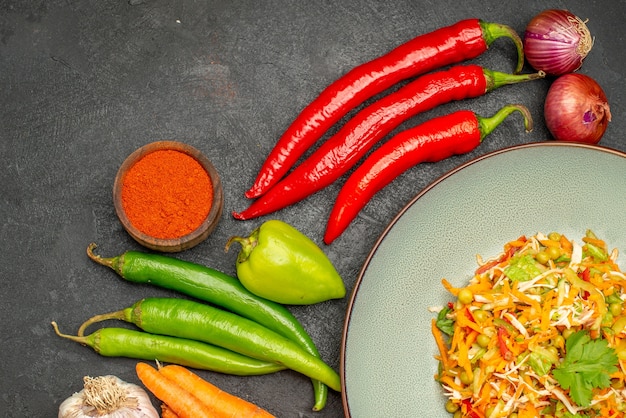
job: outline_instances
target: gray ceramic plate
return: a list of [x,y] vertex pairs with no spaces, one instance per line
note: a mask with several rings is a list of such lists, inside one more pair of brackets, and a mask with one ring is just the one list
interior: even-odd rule
[[467,282],[476,266],[476,254],[487,258],[499,254],[504,243],[523,234],[557,231],[579,240],[588,228],[607,241],[608,245],[621,251],[620,266],[624,269],[626,253],[626,154],[597,146],[549,142],[513,147],[474,160],[447,174],[418,195],[393,220],[368,257],[355,286],[347,313],[342,345],[341,362],[344,407],[347,417],[451,417],[444,409],[445,401],[439,386],[433,378],[438,366],[434,356],[437,350],[429,328],[433,315],[427,308],[445,304],[450,298],[442,288],[441,279],[446,278],[456,286]]

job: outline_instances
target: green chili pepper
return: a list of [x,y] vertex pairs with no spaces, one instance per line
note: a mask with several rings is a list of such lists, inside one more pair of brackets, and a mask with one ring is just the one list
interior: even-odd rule
[[342,279],[331,262],[322,250],[313,241],[289,224],[278,220],[269,220],[253,231],[248,238],[237,236],[230,238],[226,245],[226,252],[234,241],[243,246],[237,257],[237,274],[240,281],[247,289],[261,297],[280,303],[297,305],[312,304],[345,296],[346,290]]
[[163,362],[172,363],[194,368],[235,375],[262,375],[276,372],[286,369],[285,365],[255,359],[223,348],[197,341],[162,335],[154,335],[144,332],[122,328],[102,328],[87,336],[81,335],[76,336],[64,334],[60,332],[56,323],[52,322],[55,331],[59,336],[93,348],[99,354],[106,357],[124,357],[152,361],[157,360]]
[[320,359],[310,354],[294,342],[255,322],[232,313],[209,305],[185,299],[171,298],[145,298],[126,308],[112,313],[95,316],[87,321],[81,326],[81,330],[96,322],[112,319],[117,319],[132,323],[149,333],[165,335],[199,341],[219,346],[250,357],[281,364],[293,370],[320,381],[336,391],[341,391],[340,376],[329,366]]
[[[260,297],[250,292],[235,278],[212,268],[166,256],[132,251],[128,251],[116,257],[106,258],[93,254],[97,244],[91,243],[86,250],[89,258],[98,263],[111,268],[124,279],[136,283],[147,283],[182,293],[223,308],[256,322],[298,343],[312,355],[320,357],[319,353],[313,340],[299,322],[288,309],[279,304]],[[328,388],[319,381],[313,381],[315,403],[312,410],[318,411],[326,407]]]

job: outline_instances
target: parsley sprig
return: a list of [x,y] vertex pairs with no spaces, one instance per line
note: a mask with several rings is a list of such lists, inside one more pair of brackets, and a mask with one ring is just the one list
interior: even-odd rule
[[613,348],[609,347],[607,341],[603,339],[591,339],[587,331],[579,331],[569,336],[566,342],[566,355],[563,362],[553,370],[553,374],[563,389],[569,389],[572,400],[582,407],[588,407],[593,396],[592,392],[594,388],[606,388],[610,386],[610,374],[617,371],[618,358]]
[[446,306],[438,313],[436,324],[439,329],[448,336],[452,336],[454,333],[454,323],[455,321],[447,316],[451,311],[452,313],[452,308]]

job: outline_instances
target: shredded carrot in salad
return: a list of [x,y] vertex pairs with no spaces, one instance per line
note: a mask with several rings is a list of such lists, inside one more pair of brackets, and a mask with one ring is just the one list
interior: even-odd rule
[[455,300],[444,307],[432,309],[438,312],[437,320],[433,318],[432,329],[438,349],[439,371],[435,377],[441,384],[447,400],[445,409],[456,418],[515,418],[545,416],[557,418],[590,417],[624,417],[626,413],[626,276],[617,265],[618,250],[608,251],[606,243],[589,230],[580,243],[570,240],[562,234],[554,232],[546,236],[541,233],[531,237],[522,236],[505,244],[502,254],[485,262],[478,256],[478,268],[466,287],[456,288],[444,279],[442,284]]

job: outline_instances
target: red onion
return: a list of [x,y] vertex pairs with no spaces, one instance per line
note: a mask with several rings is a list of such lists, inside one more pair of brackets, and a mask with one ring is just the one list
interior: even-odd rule
[[610,109],[605,93],[595,80],[586,75],[578,73],[570,73],[557,78],[549,88],[546,98],[544,110],[545,121],[550,132],[556,140],[582,142],[595,144],[600,141],[611,119]]
[[524,49],[527,61],[534,69],[543,71],[550,75],[558,76],[575,71],[581,67],[584,59],[590,51],[593,45],[593,40],[585,22],[567,10],[550,9],[540,13],[531,20],[527,26],[524,36]]

